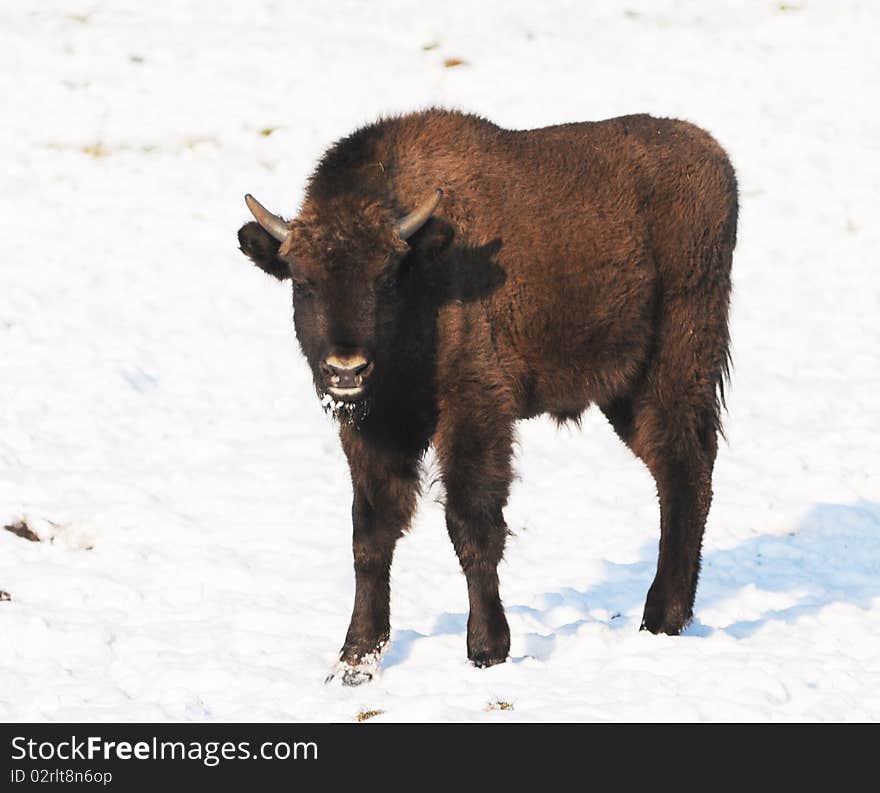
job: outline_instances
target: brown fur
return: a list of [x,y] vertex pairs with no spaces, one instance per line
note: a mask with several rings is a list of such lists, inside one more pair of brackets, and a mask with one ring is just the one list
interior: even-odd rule
[[[678,633],[691,617],[720,422],[719,410],[728,363],[728,311],[731,259],[736,237],[737,195],[734,173],[726,154],[709,134],[686,122],[642,115],[514,132],[468,114],[432,110],[371,124],[332,146],[316,169],[288,239],[280,246],[253,222],[239,232],[242,249],[262,268],[279,278],[293,277],[296,333],[313,371],[318,392],[325,390],[319,363],[331,348],[366,350],[376,364],[369,395],[340,428],[354,487],[356,603],[342,658],[353,666],[388,639],[388,575],[395,542],[409,524],[419,487],[418,462],[429,443],[435,446],[446,491],[447,527],[467,578],[471,609],[467,653],[479,666],[503,661],[510,643],[495,572],[507,534],[502,512],[512,479],[511,448],[515,420],[543,414],[574,421],[591,404],[599,405],[625,443],[644,461],[657,481],[661,511],[661,541],[657,575],[647,597],[643,627],[654,632]],[[424,201],[434,188],[443,189],[443,199],[427,225],[405,244],[394,236],[393,221]]]

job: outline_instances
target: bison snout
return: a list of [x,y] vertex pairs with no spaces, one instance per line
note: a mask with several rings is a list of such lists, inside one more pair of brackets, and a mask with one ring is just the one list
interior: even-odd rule
[[330,393],[336,396],[357,396],[364,389],[366,382],[373,370],[373,364],[363,353],[353,353],[343,354],[338,352],[329,354],[321,363],[321,369]]

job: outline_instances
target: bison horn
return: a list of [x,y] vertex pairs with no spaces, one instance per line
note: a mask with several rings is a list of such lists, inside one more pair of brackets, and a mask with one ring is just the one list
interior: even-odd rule
[[283,219],[271,213],[251,195],[247,194],[245,197],[245,201],[250,211],[260,226],[279,242],[284,242],[288,236],[289,228]]
[[398,221],[395,226],[400,239],[406,240],[418,231],[428,220],[432,215],[441,200],[443,193],[441,189],[436,189],[434,194],[427,200],[413,211]]

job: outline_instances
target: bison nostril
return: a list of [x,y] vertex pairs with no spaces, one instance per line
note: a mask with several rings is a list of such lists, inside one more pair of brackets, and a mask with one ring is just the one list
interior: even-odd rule
[[373,364],[363,354],[349,354],[331,353],[321,363],[320,367],[330,385],[341,388],[362,387],[365,380],[373,370]]

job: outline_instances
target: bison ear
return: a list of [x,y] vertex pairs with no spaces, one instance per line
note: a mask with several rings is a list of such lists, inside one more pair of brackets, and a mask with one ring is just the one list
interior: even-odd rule
[[291,275],[289,265],[277,255],[281,244],[256,222],[250,221],[239,229],[238,234],[240,249],[255,264],[264,271],[280,280],[290,279]]

